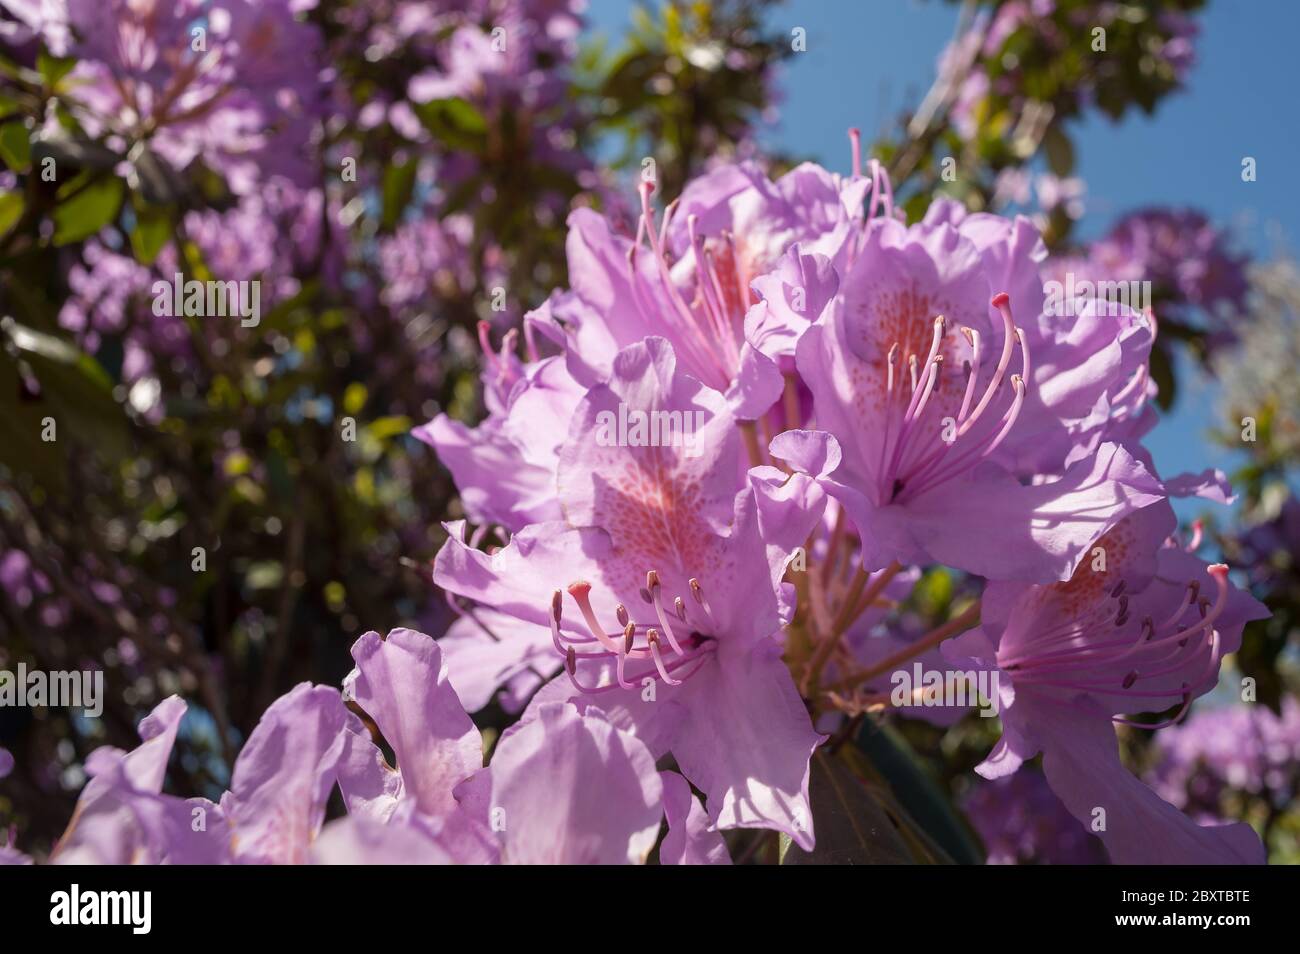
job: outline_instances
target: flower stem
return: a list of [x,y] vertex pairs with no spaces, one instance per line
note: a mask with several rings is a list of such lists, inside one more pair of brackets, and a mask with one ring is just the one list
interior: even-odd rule
[[852,688],[890,671],[901,663],[906,662],[950,638],[974,626],[978,621],[981,608],[980,602],[976,601],[959,615],[926,634],[911,644],[874,665],[849,674],[825,687],[825,691],[840,691]]

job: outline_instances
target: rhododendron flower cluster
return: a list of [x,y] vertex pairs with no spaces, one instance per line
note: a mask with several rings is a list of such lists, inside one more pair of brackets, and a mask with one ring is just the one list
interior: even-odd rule
[[[138,163],[145,147],[178,170],[198,157],[223,174],[238,193],[249,190],[266,173],[274,171],[302,180],[308,173],[304,152],[321,99],[319,35],[294,17],[301,5],[291,0],[65,0],[42,3],[8,0],[3,5],[56,55],[75,57],[78,62],[67,82],[77,91],[68,100],[77,119],[91,135],[106,134]],[[50,133],[57,134],[57,124],[51,115]]]
[[[712,827],[770,827],[807,846],[816,838],[808,796],[808,758],[843,713],[877,693],[894,665],[939,646],[967,666],[999,669],[1004,735],[982,773],[997,778],[1042,751],[1048,779],[1078,818],[1109,811],[1115,860],[1253,861],[1262,853],[1248,827],[1201,828],[1150,792],[1119,763],[1112,724],[1136,713],[1175,710],[1215,685],[1220,662],[1263,608],[1229,581],[1226,566],[1209,566],[1174,544],[1170,494],[1223,497],[1222,477],[1212,472],[1162,481],[1139,443],[1151,385],[1144,366],[1156,329],[1150,316],[1084,307],[1068,319],[1044,314],[1041,240],[1028,220],[969,214],[941,199],[912,227],[895,218],[888,182],[875,164],[844,179],[805,165],[773,183],[749,167],[722,168],[693,183],[657,217],[648,183],[636,234],[624,236],[589,211],[570,219],[570,288],[528,317],[536,340],[525,363],[489,352],[485,388],[499,395],[489,419],[473,430],[441,417],[421,432],[454,471],[476,532],[454,523],[433,580],[473,609],[448,637],[450,680],[478,703],[502,689],[503,703],[525,712],[563,701],[583,712],[598,708],[675,765],[700,792]],[[985,578],[984,604],[873,664],[849,633],[906,574],[941,563]],[[630,435],[622,448],[596,441],[598,414],[622,407],[667,421],[701,415],[695,448]]]
[[[1170,340],[1220,345],[1247,307],[1247,263],[1198,211],[1144,208],[1086,247],[1068,243],[1084,194],[1065,127],[1091,104],[1115,117],[1182,84],[1198,28],[1177,3],[1155,12],[1076,0],[971,4],[903,141],[866,147],[851,129],[844,169],[762,154],[746,118],[763,108],[777,43],[752,5],[670,4],[611,59],[579,45],[579,0],[0,0],[0,39],[17,94],[0,138],[4,294],[0,353],[26,424],[94,393],[121,426],[121,458],[75,457],[109,416],[69,419],[49,492],[39,473],[0,460],[0,554],[0,635],[0,692],[12,654],[98,668],[131,681],[101,725],[71,725],[69,755],[27,772],[34,744],[0,747],[0,777],[58,773],[72,813],[56,843],[0,831],[0,864],[737,864],[846,858],[1258,865],[1294,785],[1298,710],[1290,699],[1277,715],[1218,708],[1269,611],[1246,582],[1273,601],[1298,553],[1294,499],[1238,540],[1177,519],[1176,500],[1233,504],[1223,472],[1163,473],[1145,442],[1171,397]],[[923,824],[911,732],[961,751],[945,784],[986,844],[983,857],[945,803]],[[233,296],[208,309],[179,307],[188,284]],[[102,625],[114,634],[90,651],[57,631]],[[1101,289],[1146,284],[1157,294],[1111,300]],[[1026,200],[1038,182],[1038,215],[1001,214]],[[258,290],[255,316],[232,298],[243,284]],[[37,179],[46,156],[77,177]],[[636,166],[643,136],[668,144]],[[345,663],[315,676],[317,656]]]
[[[1072,816],[1097,830],[1113,861],[1259,862],[1260,839],[1245,825],[1200,824],[1158,796],[1120,763],[1114,726],[1153,712],[1173,722],[1217,682],[1220,666],[1262,607],[1177,535],[1170,496],[1227,497],[1222,474],[1159,476],[1140,442],[1153,389],[1145,365],[1157,329],[1151,315],[1082,305],[1066,317],[1044,312],[1042,240],[1028,219],[975,214],[939,198],[919,223],[904,224],[879,163],[861,169],[854,135],[854,171],[845,177],[805,164],[772,182],[753,165],[719,166],[660,208],[653,182],[639,186],[640,217],[630,233],[590,209],[571,214],[568,247],[571,288],[555,292],[497,345],[483,326],[485,420],[473,429],[442,415],[417,431],[455,474],[467,519],[451,522],[431,575],[463,616],[440,643],[409,629],[360,637],[343,688],[302,685],[271,706],[243,750],[220,802],[161,795],[164,766],[185,706],[168,699],[141,726],[142,745],[131,753],[103,750],[54,861],[646,861],[728,862],[726,830],[776,830],[806,852],[816,846],[818,805],[810,798],[810,760],[852,718],[882,709],[892,674],[912,665],[992,674],[1003,734],[979,772],[1001,780],[1041,753],[1044,778]],[[923,572],[941,564],[982,580],[983,597],[934,631],[920,631],[892,612]],[[484,759],[484,741],[466,713],[496,701],[520,716]],[[902,701],[909,714],[945,723],[975,700],[934,713],[919,696]],[[348,815],[325,824],[325,802],[337,785]]]

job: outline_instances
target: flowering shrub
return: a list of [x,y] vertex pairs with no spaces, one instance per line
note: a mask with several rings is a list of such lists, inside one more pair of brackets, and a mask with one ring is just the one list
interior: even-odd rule
[[[1258,554],[1294,543],[1292,507],[1239,537],[1180,528],[1172,502],[1232,503],[1223,472],[1162,473],[1144,442],[1169,396],[1175,345],[1230,361],[1254,294],[1245,258],[1196,210],[1141,210],[1086,247],[1068,240],[1081,210],[1067,123],[1094,105],[1116,118],[1176,90],[1193,63],[1191,2],[1136,19],[1081,2],[987,4],[942,56],[937,84],[897,136],[866,146],[852,129],[843,173],[761,149],[751,127],[766,107],[784,41],[751,4],[667,5],[614,54],[582,50],[580,5],[566,2],[356,3],[334,0],[1,3],[6,70],[0,192],[1,373],[16,404],[0,456],[0,668],[95,670],[112,686],[103,724],[63,702],[58,723],[0,729],[0,775],[19,784],[0,861],[121,864],[987,862],[1262,863],[1284,812],[1293,700],[1278,718],[1198,703],[1264,673],[1266,702],[1282,705],[1275,627],[1295,589]],[[1152,282],[1150,303],[1080,293],[1089,284]],[[1250,753],[1209,745],[1198,726],[1262,740]],[[938,163],[946,145],[973,170],[950,189]],[[1014,194],[1040,152],[1039,211]],[[1094,26],[1112,31],[1113,60],[1089,61]]]

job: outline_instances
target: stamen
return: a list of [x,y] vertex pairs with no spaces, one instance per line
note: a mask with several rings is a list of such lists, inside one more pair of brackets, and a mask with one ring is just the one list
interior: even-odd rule
[[526,317],[524,320],[524,328],[525,346],[530,362],[536,362],[540,360],[540,352],[537,344],[535,331],[536,319]]
[[623,652],[618,655],[616,666],[616,678],[620,687],[624,689],[631,689],[635,687],[625,677],[625,668],[626,660],[633,650],[635,630],[635,625],[630,622],[625,625]]
[[[925,360],[926,377],[922,383],[928,388],[932,370],[944,333],[945,323],[943,315],[939,315],[934,319],[931,346]],[[917,384],[916,375],[917,367],[914,354],[909,360],[912,372],[913,386],[913,395],[904,416],[905,421],[917,416],[916,411],[920,395],[917,391]]]
[[1183,616],[1190,605],[1199,598],[1199,581],[1194,580],[1189,582],[1184,592],[1184,596],[1178,606],[1170,616],[1162,622],[1161,629],[1174,625]]
[[477,324],[477,330],[478,340],[486,363],[490,371],[495,371],[497,367],[497,356],[492,346],[490,338],[490,322],[481,319]]
[[958,437],[969,430],[991,401],[1001,383],[1009,365],[1013,349],[1013,342],[1017,340],[1016,329],[1009,306],[1009,294],[1002,292],[993,297],[991,304],[1000,311],[1004,324],[1003,349],[993,376],[986,390],[976,407],[958,429]]
[[[1205,597],[1197,600],[1198,607],[1205,606],[1203,618],[1190,626],[1157,636],[1158,630],[1150,616],[1144,617],[1136,639],[1090,641],[1080,645],[1079,640],[1099,633],[1095,611],[1085,614],[1068,626],[1055,628],[1054,642],[1066,642],[1065,648],[1054,651],[1021,652],[1018,658],[999,659],[999,665],[1004,669],[1041,685],[1114,694],[1126,693],[1137,697],[1179,695],[1190,687],[1194,689],[1213,677],[1221,654],[1220,636],[1212,626],[1226,606],[1228,589],[1226,565],[1218,564],[1206,569],[1216,583],[1217,593],[1212,605]],[[1133,689],[1138,680],[1151,680],[1181,670],[1195,657],[1209,649],[1203,673],[1178,691],[1150,687]],[[1107,687],[1103,668],[1111,669],[1127,658],[1141,655],[1144,661],[1126,673],[1119,690]],[[1165,626],[1173,624],[1185,612],[1194,591],[1189,584],[1180,609]],[[1116,625],[1121,625],[1128,614],[1128,598],[1121,593]],[[1085,678],[1063,679],[1059,677],[1079,670]],[[1193,644],[1192,639],[1204,631],[1208,637]]]
[[562,606],[562,591],[555,590],[552,602],[552,611],[550,615],[550,628],[554,646],[557,652],[567,658],[569,654],[573,652],[573,647],[566,647],[562,644],[559,628]]
[[585,581],[576,581],[568,586],[568,591],[578,605],[581,613],[593,638],[602,644],[606,650],[616,654],[619,650],[618,645],[604,633],[603,628],[599,623],[592,608],[589,597],[591,584]]
[[965,421],[973,399],[979,372],[981,338],[977,330],[964,326],[960,329],[972,347],[972,357],[966,365],[968,376],[967,386],[957,418],[958,423]]
[[717,338],[734,345],[734,336],[728,326],[724,297],[711,256],[706,252],[703,239],[698,233],[698,215],[692,213],[688,218],[688,234],[696,260],[697,282],[701,290],[701,298],[704,312]]
[[676,638],[660,598],[661,586],[657,571],[651,569],[647,574],[647,588],[650,593],[655,611],[667,639],[675,654],[681,657],[684,653]]
[[702,356],[704,367],[711,367],[719,373],[723,380],[730,381],[730,373],[719,359],[708,337],[673,281],[664,251],[664,243],[658,236],[654,227],[654,218],[649,198],[654,189],[653,183],[643,182],[639,186],[642,208],[642,215],[646,223],[646,234],[651,244],[651,249],[658,268],[661,283],[672,307],[666,316],[677,324],[697,352],[697,357]]
[[1113,717],[1112,721],[1117,724],[1135,727],[1153,731],[1175,725],[1183,719],[1190,707],[1192,696],[1188,689],[1187,683],[1183,683],[1183,699],[1179,710],[1173,717],[1158,723],[1142,723],[1122,717]]
[[659,647],[658,636],[658,632],[653,628],[647,633],[647,638],[654,661],[659,674],[666,684],[674,686],[681,684],[679,680],[674,679],[664,665]]

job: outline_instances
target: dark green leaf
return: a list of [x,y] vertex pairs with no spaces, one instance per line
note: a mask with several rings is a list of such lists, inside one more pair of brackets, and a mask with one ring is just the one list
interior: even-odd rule
[[385,171],[382,194],[382,229],[391,230],[397,223],[413,195],[416,175],[416,165],[413,160],[402,164],[391,166]]
[[867,721],[858,736],[857,744],[888,782],[893,794],[919,828],[929,836],[947,856],[958,863],[976,865],[984,863],[983,854],[966,826],[961,822],[948,798],[919,762],[904,738],[894,728]]
[[475,106],[461,98],[449,98],[416,105],[415,110],[422,122],[444,146],[471,151],[479,151],[485,142],[488,122]]
[[1059,124],[1055,124],[1049,127],[1044,137],[1043,142],[1049,168],[1056,176],[1063,178],[1069,176],[1073,172],[1075,160],[1072,142]]
[[152,265],[170,237],[172,226],[171,218],[165,209],[154,206],[147,206],[136,211],[135,222],[130,234],[131,242],[136,259],[143,265]]
[[1161,410],[1168,411],[1172,408],[1177,394],[1177,388],[1170,353],[1163,347],[1158,345],[1151,350],[1149,366],[1151,376],[1158,388],[1156,399],[1157,403]]
[[0,192],[0,236],[6,235],[20,219],[24,209],[24,198],[20,192]]
[[55,228],[54,245],[59,246],[71,244],[92,236],[115,219],[122,203],[125,188],[121,181],[114,177],[90,185],[57,208],[54,213]]
[[48,88],[52,89],[76,66],[77,60],[72,57],[55,57],[43,51],[38,56],[38,69]]
[[18,120],[0,125],[0,156],[9,168],[16,172],[25,173],[31,168],[31,144],[28,130],[25,124]]
[[914,860],[895,826],[862,781],[839,759],[818,751],[810,762],[810,801],[812,806],[816,848],[810,853],[792,843],[784,850],[782,864],[911,864]]

